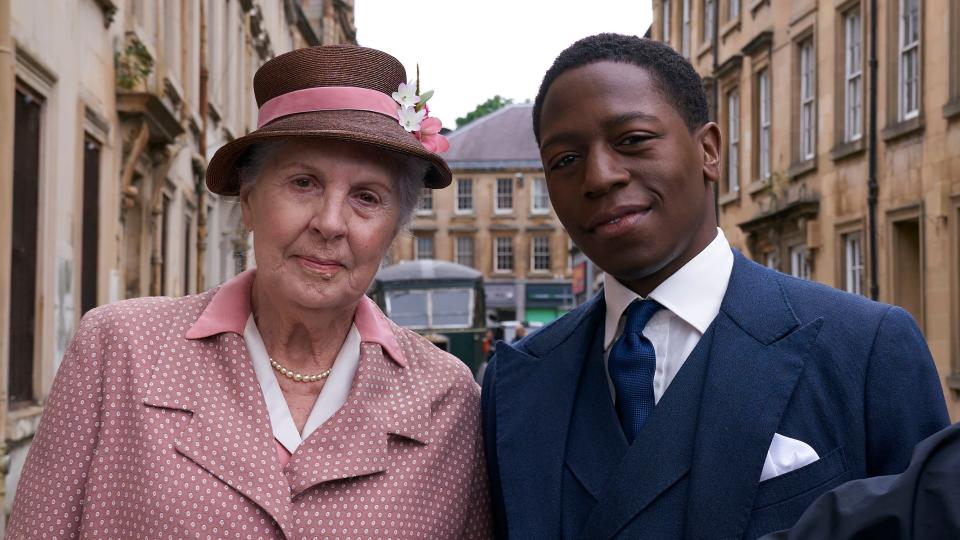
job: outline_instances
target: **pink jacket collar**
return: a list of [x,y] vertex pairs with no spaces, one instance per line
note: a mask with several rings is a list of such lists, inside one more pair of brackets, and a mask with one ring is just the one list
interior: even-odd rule
[[[195,323],[185,334],[186,339],[201,339],[225,332],[232,332],[242,336],[251,310],[250,298],[255,274],[255,268],[241,273],[221,285]],[[375,343],[380,345],[396,363],[406,368],[406,361],[389,321],[379,308],[370,298],[363,296],[357,305],[354,320],[363,343]]]

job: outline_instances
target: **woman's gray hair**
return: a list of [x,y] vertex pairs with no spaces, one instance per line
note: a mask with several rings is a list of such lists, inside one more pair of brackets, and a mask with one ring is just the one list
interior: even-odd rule
[[[399,219],[395,234],[402,230],[411,220],[421,193],[425,186],[425,177],[430,165],[427,161],[405,154],[385,149],[380,149],[392,155],[399,165],[400,175],[397,179],[397,198],[399,210]],[[253,186],[262,170],[269,156],[277,151],[289,139],[277,139],[252,144],[237,161],[237,173],[239,177],[239,189],[241,193]]]

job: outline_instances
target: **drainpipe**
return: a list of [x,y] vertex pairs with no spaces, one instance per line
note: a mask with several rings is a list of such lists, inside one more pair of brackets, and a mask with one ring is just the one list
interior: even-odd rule
[[[720,100],[719,90],[719,2],[714,2],[713,7],[714,12],[713,17],[712,50],[713,63],[712,67],[713,79],[713,97],[714,105],[713,118],[719,125],[719,98]],[[720,224],[720,209],[719,202],[720,182],[718,181],[715,186],[714,192],[715,214],[718,227]],[[721,147],[719,155],[723,155]],[[722,181],[722,178],[718,180]]]
[[870,298],[877,301],[879,297],[878,266],[877,212],[878,190],[878,185],[876,173],[877,165],[877,74],[878,70],[877,49],[877,0],[870,0],[870,49],[869,68],[870,72],[869,83],[870,103],[868,137],[868,186],[869,242],[870,249],[869,258],[870,290]]

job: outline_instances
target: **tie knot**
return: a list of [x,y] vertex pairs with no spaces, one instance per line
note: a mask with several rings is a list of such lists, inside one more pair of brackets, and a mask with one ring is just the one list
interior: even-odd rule
[[657,301],[650,299],[644,300],[637,300],[631,303],[627,310],[624,331],[626,333],[640,333],[655,313],[663,307]]

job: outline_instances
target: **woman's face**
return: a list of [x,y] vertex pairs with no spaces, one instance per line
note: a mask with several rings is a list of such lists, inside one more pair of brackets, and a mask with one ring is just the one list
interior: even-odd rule
[[363,144],[315,139],[300,139],[286,142],[267,155],[253,185],[241,189],[241,202],[244,224],[253,232],[258,286],[276,300],[307,309],[333,309],[352,306],[360,299],[372,281],[397,229],[400,218],[398,187],[401,163],[391,154]]

